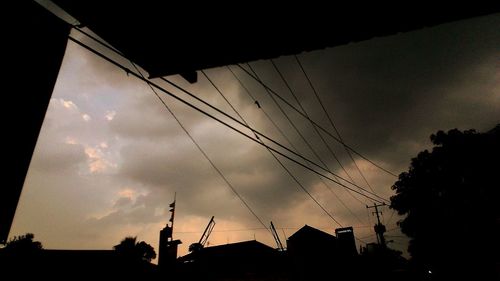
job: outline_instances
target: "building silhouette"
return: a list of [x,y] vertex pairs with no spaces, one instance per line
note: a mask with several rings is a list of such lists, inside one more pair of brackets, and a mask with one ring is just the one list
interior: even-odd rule
[[285,257],[283,253],[262,243],[254,240],[202,248],[198,250],[179,258],[180,276],[188,280],[206,279],[211,280],[282,280],[286,274],[285,265]]
[[339,229],[335,232],[341,236],[337,237],[307,225],[306,225],[290,236],[287,240],[287,254],[290,262],[291,269],[294,273],[295,278],[299,280],[319,280],[330,279],[333,271],[337,277],[352,277],[351,270],[356,264],[358,257],[354,240],[354,234],[352,227]]
[[171,268],[175,267],[177,256],[178,245],[182,243],[180,240],[173,240],[172,235],[172,227],[166,225],[160,232],[159,246],[158,265],[162,268]]
[[169,221],[164,228],[160,231],[159,244],[158,265],[163,272],[176,269],[177,255],[178,245],[183,243],[179,240],[173,240],[173,234],[175,215],[175,210],[176,200],[174,195],[174,202],[169,205],[171,214]]
[[355,240],[354,231],[352,227],[347,227],[343,228],[338,228],[335,230],[335,234],[337,238],[338,242],[338,249],[341,253],[342,254],[348,256],[355,256],[359,253],[357,253],[357,248],[355,242]]

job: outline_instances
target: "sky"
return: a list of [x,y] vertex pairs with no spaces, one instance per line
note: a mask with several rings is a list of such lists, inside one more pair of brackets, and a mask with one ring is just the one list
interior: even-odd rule
[[[126,236],[134,236],[152,245],[158,251],[159,232],[170,219],[169,206],[177,195],[174,238],[182,240],[179,255],[185,255],[190,244],[198,241],[211,216],[215,216],[216,225],[209,239],[210,246],[255,239],[275,248],[274,239],[247,209],[191,141],[147,85],[69,41],[66,52],[33,156],[9,237],[29,232],[48,249],[110,249]],[[431,148],[429,136],[439,130],[460,129],[489,130],[500,121],[500,34],[500,18],[497,14],[331,48],[299,54],[298,57],[346,143],[371,160],[397,174],[407,170],[411,159],[420,151]],[[332,234],[338,225],[306,194],[266,149],[165,95],[160,95],[191,135],[254,212],[267,225],[272,220],[283,241],[306,224]],[[250,125],[285,145],[290,146],[262,111],[267,113],[297,149],[308,158],[318,161],[262,87],[235,65],[230,67],[260,104],[260,109],[226,67],[207,69],[206,73]],[[337,184],[321,180],[317,175],[283,158],[278,157],[303,186],[342,226],[353,226],[356,236],[367,243],[377,241],[372,229],[376,219],[366,205],[374,202],[351,194]],[[328,120],[293,56],[285,56],[273,60],[312,120],[333,132]],[[291,120],[333,172],[343,177],[347,176],[306,120],[285,105],[280,103]],[[175,75],[167,78],[231,115],[237,115],[199,71],[199,81],[192,85]],[[391,186],[397,179],[354,155],[357,164],[375,192],[388,199],[393,193]],[[266,84],[293,104],[298,105],[269,60],[249,63]],[[406,252],[407,240],[397,229],[398,216],[387,207],[381,207],[383,221],[389,230],[386,236],[390,247]],[[348,173],[359,186],[368,187],[341,145],[324,135]],[[157,79],[153,81],[189,101],[193,100]],[[95,43],[73,30],[72,35],[96,47]],[[118,59],[104,48],[98,49]]]

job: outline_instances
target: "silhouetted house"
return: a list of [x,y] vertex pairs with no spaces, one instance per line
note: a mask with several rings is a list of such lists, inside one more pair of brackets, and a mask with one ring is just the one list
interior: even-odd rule
[[327,233],[312,227],[306,225],[300,229],[287,239],[287,253],[292,263],[292,268],[301,272],[309,271],[309,269],[314,269],[323,268],[333,263],[334,254],[337,248],[337,241],[336,237]]
[[258,280],[270,278],[273,279],[284,274],[283,263],[283,255],[275,249],[268,246],[257,241],[248,241],[204,248],[179,258],[180,265],[184,277],[188,279],[197,279],[199,278],[213,280]]
[[350,269],[354,268],[357,258],[357,252],[355,246],[350,243],[354,241],[350,237],[351,232],[353,236],[352,227],[349,234],[348,228],[344,229],[340,229],[341,238],[340,239],[332,235],[312,227],[306,225],[287,239],[287,250],[291,264],[291,268],[296,278],[300,280],[321,280],[326,276],[330,276],[334,271],[337,276],[346,276]]
[[337,250],[337,241],[336,237],[327,233],[312,227],[306,225],[300,229],[287,239],[287,251],[290,256],[301,258],[309,260],[319,258],[323,259],[323,256],[330,256]]

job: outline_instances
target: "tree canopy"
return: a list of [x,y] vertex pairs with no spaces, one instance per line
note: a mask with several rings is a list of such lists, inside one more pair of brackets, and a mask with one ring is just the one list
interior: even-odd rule
[[406,217],[399,222],[402,232],[411,238],[408,250],[415,262],[423,266],[430,272],[436,272],[437,276],[464,275],[491,274],[495,265],[499,260],[499,244],[497,240],[500,235],[500,210],[497,206],[500,186],[497,175],[500,171],[500,124],[486,133],[479,133],[474,130],[460,131],[456,129],[446,132],[440,131],[430,137],[434,146],[431,152],[426,150],[419,153],[417,157],[412,159],[409,171],[401,173],[398,180],[392,187],[396,194],[391,197],[391,207]]
[[26,233],[28,234],[16,236],[7,242],[5,249],[9,251],[16,252],[20,252],[24,253],[37,251],[43,249],[42,243],[38,241],[34,241],[34,234],[30,233]]
[[137,243],[137,237],[126,237],[118,244],[113,247],[113,249],[123,256],[130,259],[135,260],[141,260],[149,262],[156,257],[156,253],[153,247],[147,243],[143,241]]

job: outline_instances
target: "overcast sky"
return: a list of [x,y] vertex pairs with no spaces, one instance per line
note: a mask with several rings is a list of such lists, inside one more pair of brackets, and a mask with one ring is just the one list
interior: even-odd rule
[[[48,249],[109,249],[126,236],[136,236],[158,249],[158,234],[170,217],[168,207],[177,191],[177,204],[174,237],[183,240],[179,254],[185,254],[189,245],[199,239],[211,216],[215,216],[216,226],[209,240],[212,245],[255,239],[274,247],[274,241],[214,170],[146,85],[69,41],[64,59],[24,186],[10,236],[31,232]],[[298,56],[346,142],[367,157],[397,174],[407,170],[411,159],[421,150],[431,147],[429,136],[438,130],[467,129],[488,130],[500,121],[500,16],[494,15],[302,54]],[[163,94],[164,99],[202,148],[266,225],[272,220],[283,240],[305,224],[333,233],[338,226],[304,193],[267,150]],[[232,65],[233,70],[259,102],[259,109],[227,68],[207,69],[207,73],[249,124],[284,144],[289,145],[263,113],[263,108],[303,155],[318,161],[260,85],[237,67]],[[353,226],[357,237],[368,242],[376,241],[373,231],[374,218],[364,206],[371,202],[358,196],[356,200],[341,187],[332,183],[325,184],[315,175],[285,159],[279,158],[312,195],[344,226]],[[312,119],[333,131],[293,56],[277,58],[275,62]],[[284,105],[280,104],[331,170],[342,176],[347,177],[308,123]],[[230,114],[236,116],[229,106],[200,72],[199,81],[191,86],[177,75],[168,78]],[[357,164],[377,194],[389,199],[395,178],[357,157]],[[293,104],[297,105],[269,61],[257,61],[250,64],[268,85]],[[361,187],[366,185],[342,147],[325,136],[349,174]],[[406,241],[396,229],[386,234],[392,248],[405,249]],[[398,219],[389,208],[383,207],[383,218],[389,230],[394,229]],[[75,36],[86,42],[91,41],[73,31]]]

